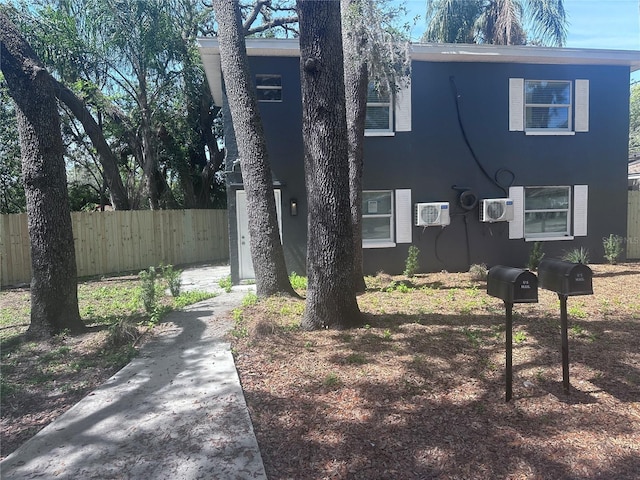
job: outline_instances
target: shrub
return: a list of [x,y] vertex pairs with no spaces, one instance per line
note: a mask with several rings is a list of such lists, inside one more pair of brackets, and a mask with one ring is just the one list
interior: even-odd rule
[[530,271],[536,271],[538,267],[540,262],[543,258],[545,254],[542,250],[542,242],[534,242],[530,253],[528,262],[526,266]]
[[585,264],[585,265],[589,263],[589,250],[583,247],[580,247],[567,252],[563,255],[562,259],[569,262]]
[[148,313],[152,313],[155,309],[157,302],[156,280],[157,274],[155,267],[150,267],[146,270],[139,271],[139,277],[141,280],[141,297],[145,311]]
[[307,278],[308,277],[301,276],[296,273],[297,272],[292,272],[289,277],[292,288],[296,290],[306,290],[308,285]]
[[472,280],[477,281],[481,281],[486,280],[488,271],[486,264],[482,263],[483,264],[474,264],[470,266],[469,272]]
[[623,251],[623,238],[616,235],[610,234],[609,237],[603,238],[604,256],[610,264],[616,264],[619,258]]
[[403,273],[406,276],[410,278],[414,276],[417,272],[419,268],[418,257],[419,253],[419,249],[415,246],[411,245],[408,251],[408,255],[405,264],[405,269]]
[[232,290],[232,285],[233,287],[232,281],[230,276],[226,276],[218,281],[218,284],[226,293],[230,293]]
[[161,266],[162,276],[166,281],[170,292],[173,297],[179,297],[181,290],[181,270],[174,269],[172,265],[167,265],[165,266]]

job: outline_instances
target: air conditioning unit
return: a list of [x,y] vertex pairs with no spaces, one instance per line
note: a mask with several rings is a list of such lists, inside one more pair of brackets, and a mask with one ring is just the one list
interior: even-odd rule
[[512,221],[514,218],[514,209],[513,200],[509,198],[499,198],[495,199],[486,199],[482,200],[480,211],[480,222],[497,222]]
[[445,226],[450,224],[449,203],[447,202],[433,202],[429,203],[419,203],[415,204],[415,215],[414,217],[416,226]]

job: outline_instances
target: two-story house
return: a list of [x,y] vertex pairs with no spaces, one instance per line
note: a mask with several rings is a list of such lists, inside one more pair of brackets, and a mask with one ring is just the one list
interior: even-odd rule
[[[365,273],[387,272],[393,274],[402,272],[410,244],[419,247],[421,271],[465,271],[474,263],[525,266],[534,241],[542,242],[547,256],[558,256],[577,247],[588,247],[593,262],[603,259],[602,239],[610,234],[626,237],[627,183],[630,72],[640,69],[640,52],[487,45],[414,44],[411,48],[412,67],[410,83],[395,94],[385,95],[371,91],[368,99],[363,187],[363,240]],[[283,244],[289,271],[305,273],[306,221],[299,53],[296,39],[247,39],[247,49],[269,150]],[[230,258],[234,282],[254,276],[249,252],[245,199],[232,126],[225,102],[217,39],[200,39],[200,50],[214,100],[225,112],[226,177],[230,226]]]

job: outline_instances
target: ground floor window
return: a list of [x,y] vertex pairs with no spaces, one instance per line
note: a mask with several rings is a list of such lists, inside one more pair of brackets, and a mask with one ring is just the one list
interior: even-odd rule
[[567,236],[571,234],[571,186],[554,186],[552,187],[525,187],[524,210],[524,221],[525,237],[530,237]]
[[362,198],[362,231],[363,247],[369,244],[394,241],[394,213],[393,190],[377,190],[375,191],[364,191]]
[[574,237],[587,235],[588,203],[588,185],[573,185],[571,186],[513,186],[509,188],[509,197],[513,200],[514,210],[514,219],[509,222],[509,239],[523,238],[528,241],[570,240]]

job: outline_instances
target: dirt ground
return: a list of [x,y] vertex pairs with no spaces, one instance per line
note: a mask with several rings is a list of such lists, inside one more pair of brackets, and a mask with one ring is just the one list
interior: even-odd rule
[[[487,295],[485,282],[472,280],[469,274],[427,274],[407,279],[382,275],[368,279],[369,290],[357,298],[367,325],[350,331],[302,332],[298,327],[305,301],[278,298],[265,300],[234,313],[237,325],[231,336],[234,355],[269,479],[596,479],[637,479],[640,463],[640,264],[590,265],[594,272],[594,295],[568,298],[571,395],[563,394],[560,347],[559,306],[557,295],[540,289],[540,303],[514,305],[513,400],[505,403],[505,327],[503,302]],[[44,344],[29,345],[32,358],[48,358],[41,378],[24,364],[3,357],[2,452],[3,457],[105,380],[131,351],[115,352],[112,359],[91,360],[104,349],[105,330],[95,330],[78,337],[60,337]],[[7,391],[4,379],[9,372],[14,386],[24,379],[20,393]],[[24,309],[24,295],[11,306]],[[7,292],[2,292],[2,303],[11,302]]]
[[269,479],[300,479],[638,479],[640,468],[640,264],[594,265],[594,295],[568,298],[569,326],[570,396],[563,393],[559,302],[556,294],[540,289],[540,303],[514,305],[513,400],[505,403],[505,315],[503,301],[487,296],[485,282],[471,280],[470,274],[420,274],[408,283],[383,275],[368,280],[369,290],[358,298],[366,327],[348,331],[301,332],[297,327],[305,304],[300,300],[268,299],[237,314],[233,346],[237,365]]

